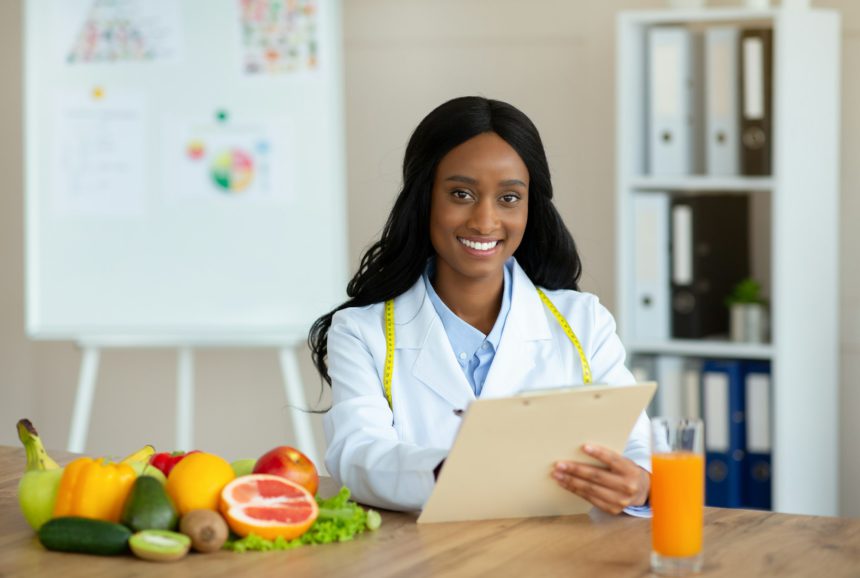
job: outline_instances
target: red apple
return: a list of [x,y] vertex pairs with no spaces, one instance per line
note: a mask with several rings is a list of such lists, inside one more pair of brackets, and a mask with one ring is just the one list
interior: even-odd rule
[[316,495],[319,483],[319,477],[315,466],[311,460],[297,449],[287,446],[279,446],[266,453],[257,460],[253,473],[258,474],[269,474],[283,477],[302,486],[309,491],[312,495]]

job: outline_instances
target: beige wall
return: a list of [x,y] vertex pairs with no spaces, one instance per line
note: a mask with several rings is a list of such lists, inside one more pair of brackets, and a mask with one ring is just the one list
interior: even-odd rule
[[[597,293],[611,309],[614,304],[614,18],[619,9],[661,7],[660,0],[535,0],[346,0],[344,14],[350,261],[354,268],[361,252],[379,233],[398,188],[403,149],[412,129],[424,114],[446,99],[463,94],[480,94],[513,102],[531,116],[541,131],[550,159],[559,209],[573,232],[585,259],[584,288]],[[23,335],[23,255],[21,146],[20,0],[1,0],[0,5],[0,172],[4,186],[0,193],[0,392],[0,444],[16,443],[12,426],[17,417],[31,416],[51,447],[65,445],[80,356],[71,344],[30,343]],[[197,445],[231,458],[257,455],[274,444],[292,441],[276,358],[270,351],[205,351],[198,356]],[[860,82],[849,73],[860,65],[860,6],[849,0],[813,3],[843,10],[846,35],[844,55],[843,217],[842,344],[842,513],[860,517],[860,446],[860,428],[853,418],[860,408],[860,273],[848,269],[860,236],[850,225],[860,219],[860,169],[846,162],[860,153],[860,113],[848,104],[860,101]],[[92,453],[120,454],[146,441],[170,449],[173,440],[175,356],[169,352],[120,351],[104,354],[88,447]],[[316,397],[319,382],[307,361],[302,368],[309,396]]]
[[0,443],[11,443],[14,429],[13,414],[31,414],[34,407],[33,384],[31,373],[31,349],[22,332],[24,295],[23,282],[23,153],[21,144],[22,128],[20,120],[22,103],[21,84],[21,30],[19,1],[10,2],[0,2],[0,175],[4,175],[0,189],[0,425]]

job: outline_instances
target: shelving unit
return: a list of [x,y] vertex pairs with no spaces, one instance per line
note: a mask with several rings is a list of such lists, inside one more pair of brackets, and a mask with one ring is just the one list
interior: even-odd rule
[[770,192],[774,187],[774,180],[769,177],[736,177],[726,176],[712,177],[699,175],[681,177],[653,176],[641,176],[629,178],[629,185],[631,189],[642,191],[665,191],[674,192],[694,191],[703,192],[709,191],[720,192]]
[[[714,9],[621,12],[617,24],[617,270],[618,326],[629,355],[639,354],[770,360],[772,375],[772,487],[774,511],[836,516],[838,493],[838,219],[840,21],[837,12],[811,9]],[[635,243],[632,233],[634,195],[659,191],[674,195],[728,192],[766,198],[770,235],[767,243],[772,343],[748,344],[709,340],[637,340],[633,331]],[[714,25],[773,28],[773,115],[772,142],[773,174],[767,177],[653,176],[646,174],[647,79],[646,56],[647,29],[657,25],[681,25],[699,29]]]
[[712,340],[683,340],[679,339],[654,341],[641,341],[633,339],[625,343],[628,353],[657,355],[661,354],[700,357],[710,357],[740,359],[751,359],[772,360],[774,348],[769,344],[751,344]]

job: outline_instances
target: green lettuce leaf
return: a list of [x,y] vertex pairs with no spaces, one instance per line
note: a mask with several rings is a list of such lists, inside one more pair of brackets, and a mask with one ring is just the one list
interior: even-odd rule
[[381,515],[373,510],[366,510],[354,502],[350,501],[350,490],[343,486],[336,495],[327,499],[316,498],[319,509],[319,517],[304,535],[289,541],[282,538],[267,540],[254,534],[241,538],[228,540],[223,548],[237,552],[286,550],[305,545],[323,544],[348,541],[366,530],[377,530],[381,523]]

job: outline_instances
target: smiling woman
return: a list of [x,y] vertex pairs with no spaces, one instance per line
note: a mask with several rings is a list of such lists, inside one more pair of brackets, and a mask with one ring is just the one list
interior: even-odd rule
[[460,318],[487,335],[496,321],[501,304],[504,264],[517,250],[523,238],[528,216],[528,169],[514,149],[495,133],[488,132],[479,135],[452,149],[442,160],[437,168],[431,199],[430,222],[430,241],[436,253],[436,274],[433,285],[441,300]]
[[[409,141],[404,159],[403,186],[379,240],[368,249],[347,289],[349,300],[316,321],[309,334],[315,365],[332,388],[333,405],[325,416],[327,469],[362,502],[391,509],[419,509],[425,503],[459,427],[459,411],[476,398],[512,395],[527,390],[596,382],[621,385],[635,382],[624,364],[625,352],[616,334],[614,320],[595,296],[577,291],[581,265],[574,241],[551,201],[553,194],[548,164],[539,133],[527,116],[509,104],[478,97],[461,97],[442,104],[421,121]],[[650,484],[647,416],[642,412],[622,455],[597,446],[583,448],[604,467],[559,461],[551,474],[559,484],[610,513],[646,503]]]

